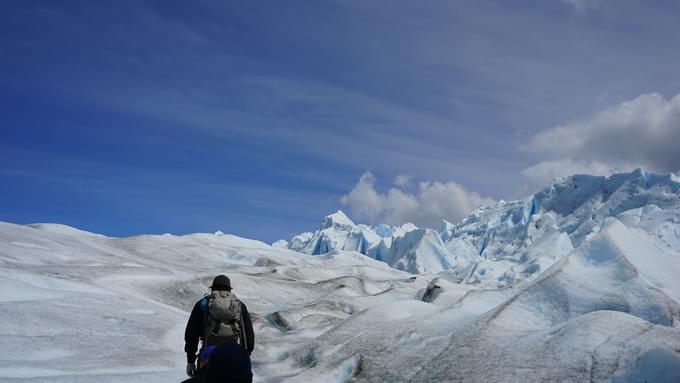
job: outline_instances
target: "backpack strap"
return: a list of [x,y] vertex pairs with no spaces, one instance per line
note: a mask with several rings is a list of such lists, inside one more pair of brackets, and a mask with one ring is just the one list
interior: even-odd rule
[[230,324],[233,333],[237,335],[237,342],[244,343],[244,339],[241,334],[242,334],[243,322],[243,313],[242,304],[238,298],[234,294],[233,298],[236,302],[239,307],[239,317],[234,319]]
[[207,328],[209,312],[209,296],[206,295],[202,300],[201,299],[200,305],[203,315],[203,328],[204,332],[203,337],[203,341],[202,348],[205,348],[208,337],[209,331],[211,331]]
[[239,337],[242,341],[242,345],[244,349],[248,349],[247,348],[248,343],[247,334],[245,330],[245,325],[243,317],[244,314],[243,305],[239,300],[239,305],[241,305],[240,310],[240,326],[239,333],[240,337]]

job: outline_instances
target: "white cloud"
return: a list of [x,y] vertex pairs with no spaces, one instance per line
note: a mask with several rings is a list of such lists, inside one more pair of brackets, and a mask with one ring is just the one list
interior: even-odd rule
[[397,186],[390,188],[385,194],[375,190],[375,177],[369,172],[365,172],[351,191],[340,200],[350,207],[355,218],[371,223],[401,224],[407,222],[412,222],[418,225],[433,226],[438,224],[442,218],[455,222],[461,219],[481,205],[490,205],[496,203],[493,198],[483,197],[477,193],[466,190],[462,185],[451,181],[445,183],[439,182],[420,182],[416,193],[410,193]]
[[413,179],[413,177],[409,175],[400,174],[396,176],[394,181],[394,185],[401,188],[404,188],[410,185]]
[[660,94],[653,93],[642,95],[630,101],[626,101],[598,112],[586,118],[572,122],[541,132],[532,138],[526,148],[547,158],[521,172],[527,183],[523,191],[530,192],[544,185],[554,178],[579,173],[606,175],[618,171],[629,171],[637,167],[662,173],[674,172],[680,170],[680,94],[666,101]]
[[607,164],[596,162],[580,162],[567,158],[565,159],[551,160],[541,162],[523,170],[521,173],[525,181],[521,191],[522,196],[528,195],[546,186],[555,178],[578,174],[603,175],[610,175],[618,171],[629,171],[635,168],[630,166],[626,167],[615,168]]

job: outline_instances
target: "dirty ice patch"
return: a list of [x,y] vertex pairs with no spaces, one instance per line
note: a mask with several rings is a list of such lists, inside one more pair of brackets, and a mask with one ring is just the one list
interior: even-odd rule
[[342,363],[335,369],[329,375],[329,381],[332,382],[344,383],[354,376],[356,372],[360,369],[362,359],[361,355],[357,355],[350,358]]
[[645,352],[637,358],[634,364],[630,366],[623,372],[612,377],[611,383],[655,382],[660,383],[669,383],[680,382],[680,355],[670,350],[662,348],[655,348]]

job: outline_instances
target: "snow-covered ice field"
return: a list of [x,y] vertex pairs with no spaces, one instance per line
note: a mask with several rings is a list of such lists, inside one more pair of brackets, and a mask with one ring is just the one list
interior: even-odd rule
[[322,333],[370,306],[386,305],[401,299],[417,304],[415,293],[426,285],[425,280],[410,280],[411,275],[393,269],[385,264],[355,253],[337,253],[315,257],[228,235],[198,234],[179,237],[167,235],[114,239],[88,233],[60,225],[40,225],[26,226],[0,223],[0,332],[0,380],[11,382],[118,382],[122,381],[159,382],[181,381],[184,377],[183,330],[193,303],[202,297],[215,273],[230,275],[235,292],[248,306],[253,317],[257,339],[253,362],[257,382],[284,380],[306,369],[307,345]]
[[595,380],[635,381],[642,374],[672,381],[680,375],[678,312],[678,255],[658,250],[658,244],[642,230],[629,228],[614,219],[587,245],[572,253],[534,281],[508,289],[486,290],[438,279],[442,292],[431,304],[420,300],[423,290],[436,275],[413,276],[356,253],[340,252],[314,257],[226,235],[146,236],[124,239],[107,238],[56,225],[25,226],[0,224],[2,264],[0,271],[1,300],[0,377],[6,382],[158,382],[179,381],[184,377],[183,330],[192,302],[201,297],[214,274],[224,272],[232,278],[236,292],[248,305],[254,317],[257,345],[253,358],[256,381],[437,381],[574,381]]
[[[217,273],[229,275],[236,295],[246,303],[255,323],[256,347],[252,357],[256,382],[680,382],[680,209],[677,189],[648,182],[633,189],[629,182],[618,183],[617,193],[605,182],[609,198],[580,196],[578,205],[558,191],[479,211],[449,232],[421,232],[400,259],[418,268],[447,252],[447,262],[458,262],[445,271],[410,274],[355,251],[333,250],[324,255],[311,255],[225,234],[164,235],[110,238],[55,224],[21,225],[0,222],[0,382],[178,382],[184,379],[183,331],[190,311]],[[343,223],[330,241],[321,233],[306,235],[332,246],[349,226],[348,238],[360,238],[360,231]],[[418,256],[430,258],[427,263],[418,262]],[[493,231],[493,238],[480,238]],[[469,256],[477,250],[479,259]]]

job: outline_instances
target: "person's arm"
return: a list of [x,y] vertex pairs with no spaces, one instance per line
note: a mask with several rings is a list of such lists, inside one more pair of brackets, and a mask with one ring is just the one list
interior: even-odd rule
[[203,318],[203,313],[200,306],[202,301],[201,299],[194,306],[189,318],[185,332],[185,347],[184,349],[187,355],[187,360],[188,364],[193,364],[196,360],[199,340],[202,336]]
[[244,344],[245,348],[249,355],[251,354],[254,349],[254,341],[255,339],[254,332],[250,316],[248,312],[245,304],[241,303],[242,313],[241,312],[242,317],[243,329],[242,329],[245,340]]

